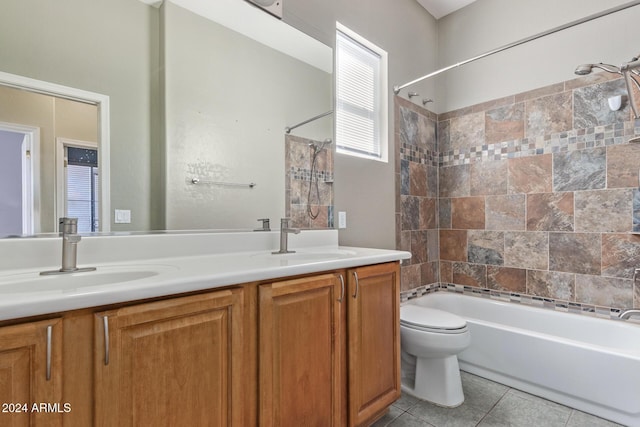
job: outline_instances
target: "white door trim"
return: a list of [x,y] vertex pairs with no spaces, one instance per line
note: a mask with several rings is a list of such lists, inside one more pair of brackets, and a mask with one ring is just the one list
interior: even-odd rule
[[[100,231],[110,231],[111,219],[110,208],[110,115],[109,96],[79,89],[29,78],[0,71],[0,85],[8,86],[67,99],[88,103],[97,106],[99,118],[98,129],[98,145],[99,149],[98,162],[100,173]],[[53,219],[56,231],[58,227],[57,214]],[[38,172],[38,168],[34,168],[34,172]]]

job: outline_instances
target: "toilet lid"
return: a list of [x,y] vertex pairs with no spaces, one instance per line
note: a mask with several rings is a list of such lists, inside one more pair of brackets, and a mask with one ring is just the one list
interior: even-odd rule
[[408,304],[401,307],[400,314],[400,323],[406,326],[418,329],[432,329],[444,331],[458,330],[466,327],[466,321],[462,318],[451,313],[436,309],[420,306],[413,304]]

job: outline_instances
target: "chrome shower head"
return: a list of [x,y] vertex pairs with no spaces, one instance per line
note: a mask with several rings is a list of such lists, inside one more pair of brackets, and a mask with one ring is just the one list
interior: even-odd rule
[[333,141],[332,140],[331,138],[327,138],[318,144],[316,142],[312,142],[308,145],[311,147],[316,151],[320,151],[326,148],[326,146],[331,145]]
[[584,64],[580,65],[575,69],[574,73],[577,75],[587,75],[591,73],[594,68],[599,69],[611,73],[621,74],[620,68],[607,64],[600,63],[596,64]]
[[577,75],[587,75],[591,73],[593,68],[593,64],[582,64],[577,67],[574,72]]

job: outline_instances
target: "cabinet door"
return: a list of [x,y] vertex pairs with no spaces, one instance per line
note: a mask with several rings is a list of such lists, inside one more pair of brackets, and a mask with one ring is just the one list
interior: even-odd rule
[[62,400],[62,319],[47,320],[0,328],[0,403],[2,407],[0,413],[0,425],[9,427],[28,426],[61,426],[63,413],[65,408]]
[[133,306],[95,314],[96,353],[95,361],[96,426],[244,426],[242,402],[244,378],[243,323],[243,289],[232,289]]
[[340,394],[342,377],[340,370],[340,351],[341,345],[340,312],[344,298],[341,277],[335,273],[267,284],[259,286],[259,386],[260,426],[292,426],[319,427],[338,426],[340,422]]
[[348,322],[349,398],[349,425],[354,426],[362,425],[380,414],[400,396],[400,346],[399,313],[399,267],[397,263],[388,263],[349,270]]

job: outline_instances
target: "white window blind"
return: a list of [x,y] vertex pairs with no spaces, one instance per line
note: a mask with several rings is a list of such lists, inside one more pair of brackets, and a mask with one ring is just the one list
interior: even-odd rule
[[68,165],[67,170],[67,216],[78,218],[78,232],[91,232],[97,230],[98,217],[97,219],[98,208],[96,198],[97,190],[97,168],[89,166]]
[[99,210],[97,194],[99,185],[97,162],[98,153],[96,149],[82,147],[64,146],[65,151],[66,199],[66,208],[67,216],[78,218],[78,232],[92,232],[98,230],[99,222],[98,214]]
[[382,157],[381,136],[382,124],[382,90],[381,55],[375,52],[344,33],[338,30],[336,40],[336,146],[338,151],[379,159]]

